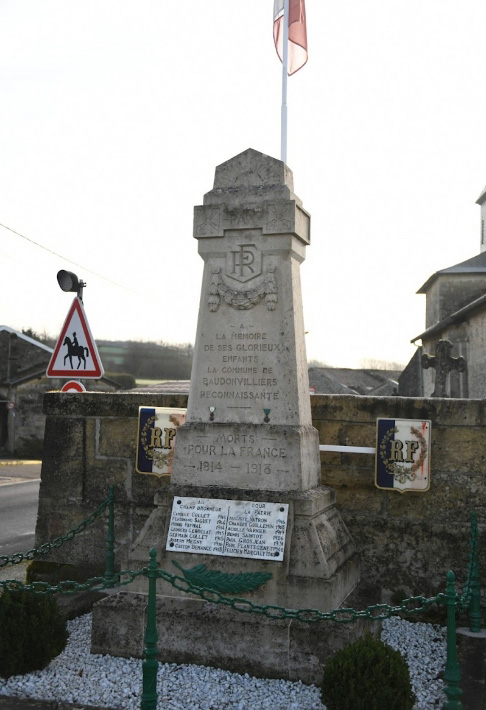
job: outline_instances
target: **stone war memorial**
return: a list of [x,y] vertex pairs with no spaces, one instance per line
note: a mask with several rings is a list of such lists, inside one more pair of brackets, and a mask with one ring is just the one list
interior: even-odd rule
[[[187,569],[203,562],[210,569],[232,574],[261,572],[272,576],[263,587],[246,594],[251,602],[328,611],[338,607],[359,581],[359,565],[353,541],[336,508],[334,491],[320,483],[319,439],[311,420],[299,269],[310,241],[310,219],[293,190],[292,174],[284,163],[250,149],[216,168],[214,186],[194,212],[194,233],[204,265],[193,368],[185,423],[178,428],[170,487],[156,494],[154,510],[126,555],[129,569],[144,567],[150,547],[157,548],[159,566],[174,573],[173,561]],[[315,680],[322,657],[337,643],[333,633],[310,632],[309,627],[284,621],[278,622],[215,605],[160,585],[158,603],[160,660],[214,664],[233,670]],[[94,609],[93,651],[140,655],[145,581],[132,583],[129,590],[100,602]]]
[[[364,609],[367,605],[390,604],[396,594],[432,596],[443,590],[448,569],[456,571],[458,584],[463,585],[468,561],[471,511],[484,521],[486,496],[485,467],[486,400],[444,398],[438,390],[433,398],[309,394],[299,270],[310,242],[310,217],[293,191],[292,173],[284,163],[250,149],[216,167],[214,185],[194,211],[194,234],[204,266],[189,395],[151,390],[118,392],[46,393],[44,400],[46,423],[36,536],[36,547],[78,526],[106,499],[110,485],[114,487],[116,560],[118,570],[139,570],[148,566],[150,549],[155,548],[158,567],[171,575],[203,566],[210,575],[261,575],[262,585],[235,595],[251,604],[328,612],[343,606]],[[179,590],[158,578],[156,610],[159,658],[162,662],[203,664],[254,675],[320,683],[326,658],[375,622],[362,620],[354,624],[312,623],[242,612]],[[92,652],[123,656],[143,656],[148,581],[141,575],[128,585],[115,589],[93,607]],[[34,560],[37,580],[86,579],[105,573],[106,524],[99,520],[64,546],[50,550],[48,560]],[[137,462],[139,409],[180,412],[170,474],[157,475],[158,466],[141,468]],[[420,491],[396,486],[389,467],[402,468],[427,448],[431,463]],[[377,422],[381,419],[386,430],[383,442],[406,425],[402,460],[396,440],[397,463],[377,442]],[[428,426],[427,438],[409,439],[410,422]],[[386,480],[375,485],[375,464],[381,462]],[[486,550],[480,544],[480,569],[486,564]]]

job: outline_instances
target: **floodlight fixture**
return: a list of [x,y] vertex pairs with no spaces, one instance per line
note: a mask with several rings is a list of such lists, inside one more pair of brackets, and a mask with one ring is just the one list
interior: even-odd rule
[[64,270],[60,270],[57,274],[57,280],[60,287],[64,292],[76,292],[78,297],[82,302],[83,289],[87,284],[80,279],[79,279],[77,275],[72,272]]

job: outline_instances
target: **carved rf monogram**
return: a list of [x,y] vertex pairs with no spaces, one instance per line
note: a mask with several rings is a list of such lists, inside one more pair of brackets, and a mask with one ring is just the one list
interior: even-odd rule
[[226,262],[226,275],[231,278],[241,283],[245,283],[258,276],[262,273],[262,255],[260,250],[258,250],[255,244],[241,244],[227,253]]

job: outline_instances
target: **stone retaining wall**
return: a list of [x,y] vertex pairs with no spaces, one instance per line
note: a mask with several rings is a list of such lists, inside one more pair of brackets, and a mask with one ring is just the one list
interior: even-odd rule
[[[443,587],[448,569],[455,570],[459,583],[463,580],[468,557],[469,530],[471,510],[476,510],[481,532],[486,521],[486,400],[477,400],[362,397],[340,395],[312,397],[313,424],[318,428],[320,443],[362,446],[375,446],[376,418],[430,419],[432,423],[431,452],[431,486],[429,492],[403,493],[380,490],[374,486],[375,456],[359,454],[321,453],[322,481],[336,490],[338,507],[362,555],[361,589],[380,585],[383,600],[388,601],[394,592],[402,590],[407,594],[434,594]],[[486,553],[480,539],[480,566],[486,570]]]
[[[361,601],[387,601],[401,589],[406,595],[434,593],[443,586],[447,570],[452,568],[462,582],[468,557],[470,511],[477,510],[481,531],[486,520],[486,401],[371,397],[340,395],[313,395],[311,399],[313,422],[322,444],[375,446],[376,418],[430,419],[432,423],[431,486],[429,492],[401,494],[377,489],[374,484],[374,455],[361,454],[321,453],[322,482],[336,490],[338,507],[353,536],[362,557]],[[117,555],[122,564],[127,549],[141,529],[153,507],[154,493],[169,484],[169,479],[135,473],[138,406],[186,407],[186,395],[119,393],[86,393],[79,395],[48,393],[44,400],[44,410],[47,415],[36,540],[37,545],[72,529],[90,514],[107,495],[109,484],[115,484]],[[103,569],[106,525],[98,521],[75,539],[49,555],[48,560],[81,566],[87,575]],[[486,554],[480,547],[482,568],[485,569]]]

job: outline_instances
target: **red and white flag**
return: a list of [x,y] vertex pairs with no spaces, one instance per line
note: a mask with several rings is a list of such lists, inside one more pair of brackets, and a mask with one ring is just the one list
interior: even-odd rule
[[[305,4],[305,0],[289,0],[288,39],[288,76],[292,75],[305,65],[308,59]],[[276,50],[281,61],[283,61],[284,11],[284,0],[274,0],[274,27],[273,31]]]

